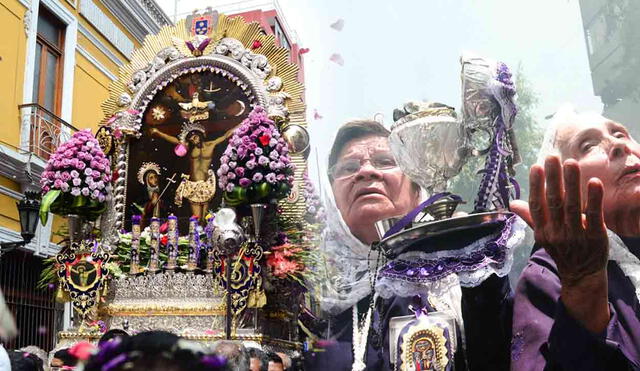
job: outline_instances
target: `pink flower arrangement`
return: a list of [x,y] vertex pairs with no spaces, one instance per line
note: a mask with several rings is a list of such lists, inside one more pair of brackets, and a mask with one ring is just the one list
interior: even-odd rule
[[225,201],[232,206],[238,205],[248,201],[253,202],[265,201],[269,199],[279,199],[287,196],[293,184],[295,166],[291,161],[287,144],[280,134],[274,122],[268,118],[265,110],[258,105],[234,132],[224,153],[221,157],[221,165],[217,171],[219,187],[225,192]]
[[111,174],[110,161],[104,154],[97,141],[88,128],[77,132],[66,142],[59,146],[49,160],[42,174],[40,183],[44,193],[54,190],[59,190],[65,193],[69,193],[73,196],[83,196],[88,197],[101,203],[105,201],[111,189]]
[[281,279],[289,277],[294,277],[302,273],[305,269],[305,265],[300,260],[299,254],[303,252],[303,249],[295,247],[287,243],[278,246],[272,247],[271,252],[267,257],[266,264],[273,276]]

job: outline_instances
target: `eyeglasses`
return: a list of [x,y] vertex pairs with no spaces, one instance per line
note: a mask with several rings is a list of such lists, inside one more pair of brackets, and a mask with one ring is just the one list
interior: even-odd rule
[[338,162],[329,169],[329,174],[332,179],[344,179],[354,175],[360,170],[365,161],[369,161],[374,168],[378,170],[390,170],[397,169],[398,166],[391,152],[379,152],[372,155],[368,158],[359,159],[353,158],[346,159]]

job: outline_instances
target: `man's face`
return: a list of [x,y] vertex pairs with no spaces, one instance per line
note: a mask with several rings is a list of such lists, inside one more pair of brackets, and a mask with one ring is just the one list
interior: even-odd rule
[[148,173],[147,178],[147,182],[148,186],[154,187],[158,186],[158,174],[152,171]]
[[349,141],[339,154],[336,167],[352,159],[359,160],[360,168],[351,175],[343,178],[337,177],[333,180],[332,187],[337,206],[345,222],[355,236],[366,243],[372,242],[363,240],[363,231],[371,229],[375,222],[386,218],[404,215],[414,208],[418,203],[419,193],[414,189],[410,180],[397,166],[386,169],[375,168],[370,159],[383,158],[391,153],[387,138],[378,136],[367,136]]
[[261,363],[260,359],[256,358],[251,358],[250,361],[250,371],[260,371],[262,363]]
[[610,227],[620,223],[616,219],[621,211],[639,203],[630,200],[640,200],[640,145],[630,137],[629,133],[623,125],[601,118],[582,122],[563,125],[558,130],[556,138],[562,159],[573,158],[580,164],[581,176],[582,202],[586,203],[586,185],[589,179],[595,177],[600,179],[604,185],[604,195],[603,206],[606,223]]
[[278,363],[271,361],[270,361],[268,365],[268,371],[284,371],[284,368],[282,363],[278,362]]
[[192,144],[197,146],[198,145],[201,143],[201,139],[199,135],[197,133],[193,132],[188,136],[188,139]]

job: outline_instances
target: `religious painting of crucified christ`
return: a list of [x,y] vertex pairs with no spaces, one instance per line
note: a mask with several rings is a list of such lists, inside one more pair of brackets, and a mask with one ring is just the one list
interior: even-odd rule
[[[129,205],[146,195],[147,189],[135,180],[135,175],[144,163],[152,162],[161,166],[161,174],[159,196],[164,206],[162,210],[168,215],[160,215],[161,220],[172,214],[177,215],[180,229],[187,230],[189,216],[195,215],[202,221],[209,210],[217,208],[222,200],[222,195],[217,186],[215,172],[220,165],[219,160],[233,131],[248,115],[255,103],[251,97],[226,75],[211,70],[180,76],[154,97],[143,115],[142,137],[130,141],[127,199]],[[130,207],[125,218],[127,224],[136,210]]]

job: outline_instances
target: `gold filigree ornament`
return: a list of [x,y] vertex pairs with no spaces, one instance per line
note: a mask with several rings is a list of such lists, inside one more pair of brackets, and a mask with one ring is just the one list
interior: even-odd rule
[[226,281],[225,266],[229,261],[225,255],[218,249],[214,249],[214,272],[216,275],[216,285],[225,295],[231,295],[231,300],[230,313],[232,317],[232,334],[234,334],[237,327],[238,319],[246,308],[258,308],[263,307],[266,303],[266,296],[264,292],[261,271],[261,266],[259,263],[263,255],[262,247],[257,244],[245,242],[236,256],[231,259],[230,283]]
[[400,358],[401,362],[399,370],[404,371],[429,370],[440,371],[444,371],[449,362],[447,355],[447,340],[442,327],[435,325],[425,327],[421,321],[412,327],[402,336],[402,341]]
[[107,126],[101,126],[96,133],[95,137],[99,144],[105,156],[109,156],[114,153],[115,146],[114,139],[111,128]]
[[83,323],[93,320],[99,303],[101,295],[106,294],[99,291],[106,287],[106,280],[108,271],[106,265],[109,259],[109,254],[100,251],[99,246],[95,246],[93,241],[72,242],[70,249],[66,252],[57,254],[56,259],[58,269],[57,273],[61,288],[68,294],[71,300],[74,311],[80,315]]
[[[114,206],[109,212],[114,221],[113,226],[103,232],[107,235],[114,235],[124,224],[128,163],[131,139],[145,135],[145,120],[153,121],[153,115],[149,106],[154,104],[156,96],[177,80],[187,75],[207,72],[223,76],[237,85],[248,99],[248,103],[240,109],[240,114],[244,114],[256,106],[263,106],[281,129],[291,124],[307,128],[304,86],[299,80],[299,66],[292,62],[288,50],[280,46],[273,34],[266,35],[258,22],[247,23],[242,17],[230,17],[209,9],[198,11],[173,25],[164,26],[157,34],[148,35],[141,46],[132,53],[129,62],[120,67],[117,80],[112,81],[109,87],[109,97],[101,104],[104,114],[103,125],[110,126],[117,139],[114,162],[120,178],[115,185],[113,194]],[[197,106],[211,99],[212,106],[223,92],[217,91],[215,99],[202,97],[202,93],[212,94],[218,87],[210,84],[199,91],[200,95],[194,105],[193,94],[182,99],[181,103],[192,104],[176,112],[166,111],[165,116],[188,113],[187,122],[200,122],[208,113]],[[301,217],[306,211],[306,205],[301,197],[294,203],[282,201],[283,214],[291,218]],[[307,165],[304,153],[291,153],[291,162],[296,166],[294,177],[301,182]]]

